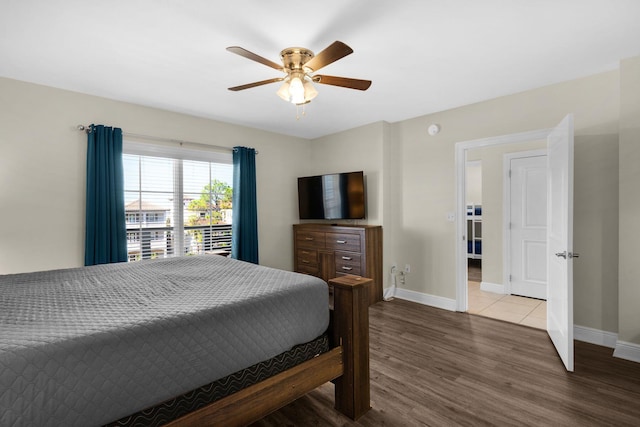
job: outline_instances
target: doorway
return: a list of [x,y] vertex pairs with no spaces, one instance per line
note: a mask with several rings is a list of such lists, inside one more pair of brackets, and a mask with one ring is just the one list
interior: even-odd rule
[[[483,170],[482,179],[482,200],[481,204],[482,232],[483,237],[481,262],[482,272],[481,285],[483,289],[502,296],[506,295],[503,274],[506,269],[503,264],[505,244],[502,219],[507,215],[503,200],[505,199],[503,162],[505,153],[517,151],[530,151],[546,147],[545,142],[550,130],[545,129],[534,131],[469,141],[456,144],[456,171],[457,199],[456,220],[459,225],[457,229],[457,238],[464,244],[458,246],[456,262],[457,298],[457,311],[468,312],[468,266],[467,251],[469,243],[466,239],[467,230],[466,167],[467,161],[481,161]],[[485,238],[490,235],[494,237],[491,241]],[[503,236],[496,240],[495,236]]]
[[[546,220],[546,150],[529,150],[533,146],[544,146],[545,140],[510,144],[498,147],[467,150],[466,177],[467,280],[468,312],[474,314],[541,329],[546,328],[546,295],[539,295],[539,287],[544,287],[546,279],[546,257],[540,258],[540,252],[545,253],[546,229],[540,227],[540,220]],[[486,259],[488,273],[483,275],[483,264]],[[483,228],[490,230],[484,239]],[[486,207],[483,196],[483,186],[486,194]],[[528,292],[532,286],[537,292]],[[539,248],[541,235],[543,246]],[[483,172],[483,163],[488,167]],[[514,267],[519,270],[512,274]]]

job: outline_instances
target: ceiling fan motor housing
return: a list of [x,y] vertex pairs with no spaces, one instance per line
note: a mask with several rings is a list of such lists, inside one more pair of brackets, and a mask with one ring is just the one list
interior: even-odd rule
[[281,51],[280,55],[282,59],[283,65],[285,72],[290,71],[297,71],[308,72],[312,70],[304,70],[303,67],[305,63],[306,63],[314,57],[314,53],[312,51],[305,48],[297,47],[291,47],[285,49]]

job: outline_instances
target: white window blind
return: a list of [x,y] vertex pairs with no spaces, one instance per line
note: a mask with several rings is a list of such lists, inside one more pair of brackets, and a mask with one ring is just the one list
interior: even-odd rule
[[126,216],[128,255],[129,261],[152,258],[213,253],[229,250],[231,245],[232,196],[232,154],[228,153],[176,149],[131,143],[125,141],[123,158],[125,181],[125,212]]

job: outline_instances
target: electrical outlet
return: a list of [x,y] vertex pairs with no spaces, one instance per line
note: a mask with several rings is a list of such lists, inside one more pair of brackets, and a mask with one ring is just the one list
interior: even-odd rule
[[405,273],[409,273],[411,272],[411,268],[409,264],[405,264],[405,268],[404,269]]
[[447,221],[450,222],[455,222],[455,213],[453,212],[448,212],[447,215]]

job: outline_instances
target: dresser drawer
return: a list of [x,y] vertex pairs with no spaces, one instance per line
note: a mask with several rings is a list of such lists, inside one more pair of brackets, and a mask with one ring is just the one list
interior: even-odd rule
[[298,265],[302,265],[317,266],[318,264],[318,251],[314,249],[299,248],[297,251],[297,257]]
[[296,241],[297,247],[302,248],[321,249],[325,247],[325,233],[321,232],[305,231],[298,231],[296,234]]
[[361,252],[361,243],[359,234],[337,233],[326,233],[326,247],[330,249],[342,251]]
[[297,267],[297,272],[314,276],[319,277],[319,269],[317,265],[315,266],[308,265],[299,263]]
[[336,273],[343,273],[357,275],[361,275],[361,257],[359,254],[355,254],[347,252],[335,252],[335,259]]

